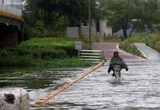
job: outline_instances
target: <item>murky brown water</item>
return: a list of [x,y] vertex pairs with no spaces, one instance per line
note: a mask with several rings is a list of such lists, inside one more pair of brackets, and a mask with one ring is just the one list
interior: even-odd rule
[[100,68],[86,77],[82,80],[74,85],[51,100],[46,105],[42,107],[37,107],[34,102],[47,95],[54,90],[60,86],[66,83],[72,81],[76,77],[80,75],[89,69],[68,70],[62,71],[50,69],[51,70],[45,70],[40,73],[32,75],[25,75],[24,79],[18,78],[11,81],[5,80],[1,80],[1,85],[3,82],[3,87],[9,85],[10,87],[13,82],[19,82],[15,84],[15,86],[20,85],[24,87],[28,90],[30,97],[30,106],[31,104],[30,110],[160,110],[160,62],[154,63],[148,64],[150,63],[133,64],[130,61],[129,71],[127,72],[123,69],[123,75],[119,82],[115,81],[115,80],[111,75],[107,73],[108,66],[104,65],[106,66]]

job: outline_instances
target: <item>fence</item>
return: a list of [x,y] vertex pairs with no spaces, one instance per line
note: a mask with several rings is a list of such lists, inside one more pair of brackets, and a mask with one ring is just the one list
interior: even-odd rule
[[0,4],[0,15],[1,15],[13,18],[22,20],[22,10],[14,8],[10,6],[5,6],[7,5]]
[[92,61],[94,63],[98,63],[104,59],[104,51],[102,50],[79,50],[78,53],[78,57],[81,58],[83,59],[81,60]]

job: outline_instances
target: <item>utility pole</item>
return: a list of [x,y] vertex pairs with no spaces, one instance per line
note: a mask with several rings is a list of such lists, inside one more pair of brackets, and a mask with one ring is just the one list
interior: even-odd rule
[[12,5],[12,0],[11,1],[11,7]]
[[4,0],[2,0],[2,4],[4,4]]
[[91,8],[90,4],[91,6],[90,0],[88,0],[88,10],[89,22],[89,44],[91,47]]

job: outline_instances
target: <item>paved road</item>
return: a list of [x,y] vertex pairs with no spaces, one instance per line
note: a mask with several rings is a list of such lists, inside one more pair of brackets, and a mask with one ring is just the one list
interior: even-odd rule
[[160,61],[160,54],[156,51],[147,46],[143,43],[135,43],[136,47],[141,51],[148,60],[153,61]]
[[130,53],[124,51],[118,48],[118,43],[93,43],[92,45],[92,49],[97,50],[104,50],[104,53],[105,57],[109,59],[110,61],[110,59],[113,55],[114,50],[115,51],[119,51],[120,56],[127,62],[132,62],[130,61],[135,62],[142,62],[146,61],[146,59],[139,57]]

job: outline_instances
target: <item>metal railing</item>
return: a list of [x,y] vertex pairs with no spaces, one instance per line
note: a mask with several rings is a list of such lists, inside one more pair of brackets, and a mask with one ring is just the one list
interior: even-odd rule
[[104,59],[104,51],[102,50],[79,50],[78,53],[78,57],[82,59],[82,60],[91,61],[94,63],[98,63]]
[[10,6],[7,6],[3,4],[0,4],[0,15],[1,15],[13,18],[22,20],[22,10],[14,8]]

